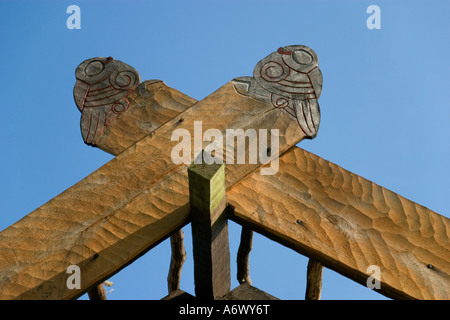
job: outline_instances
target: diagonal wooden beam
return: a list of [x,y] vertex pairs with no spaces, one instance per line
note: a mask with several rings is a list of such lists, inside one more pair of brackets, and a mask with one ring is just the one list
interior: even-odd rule
[[161,126],[174,118],[195,104],[198,101],[168,86],[162,80],[148,80],[143,82],[131,93],[127,97],[130,103],[129,109],[125,112],[120,114],[114,121],[113,124],[105,127],[103,133],[95,146],[96,147],[113,155],[117,156],[129,147],[153,132]]
[[230,205],[234,206],[234,220],[313,259],[355,281],[365,285],[371,273],[367,270],[370,265],[380,267],[381,287],[378,291],[391,298],[410,299],[441,299],[446,300],[450,298],[450,223],[449,219],[317,156],[299,148],[295,147],[280,157],[280,171],[274,176],[250,175],[229,190],[227,194]]
[[[198,101],[168,86],[162,80],[147,80],[138,85],[136,89],[127,95],[129,106],[127,111],[122,113],[109,125],[105,127],[101,136],[94,146],[116,156],[167,122],[174,118]],[[168,288],[169,294],[179,288],[182,267],[186,258],[183,241],[184,235],[181,228],[170,237],[172,255],[168,277]],[[95,297],[95,292],[104,292],[103,284],[99,284],[97,288],[93,289],[92,297]],[[77,93],[77,85],[75,85],[75,96]]]
[[[114,166],[112,162],[30,214],[17,223],[0,233],[0,281],[4,289],[0,297],[5,298],[52,298],[65,297],[61,290],[54,291],[55,283],[63,281],[66,276],[61,271],[66,263],[73,263],[81,266],[87,263],[92,267],[93,263],[99,261],[98,251],[115,245],[124,238],[130,245],[139,234],[132,232],[147,224],[147,232],[156,228],[148,238],[148,245],[155,244],[172,232],[175,225],[183,226],[188,214],[188,207],[182,208],[186,201],[177,202],[181,195],[170,197],[185,174],[183,168],[178,168],[178,179],[173,174],[171,179],[159,181],[171,191],[165,194],[174,201],[162,200],[160,194],[139,197],[139,190],[134,197],[132,188],[140,186],[136,174],[125,179],[119,178],[120,172],[133,171],[133,166],[123,167],[124,160]],[[196,101],[165,85],[162,81],[152,80],[141,83],[137,89],[129,95],[131,103],[128,111],[115,119],[114,126],[107,126],[97,145],[101,149],[117,155],[192,105]],[[132,260],[133,253],[128,257],[127,249],[120,254],[120,244],[117,248],[117,258],[100,262],[100,264],[108,263],[110,271],[118,270]],[[130,203],[146,203],[150,197],[154,208],[147,208],[144,215]],[[88,271],[88,275],[97,272],[95,283],[101,283],[105,277],[104,270]],[[92,284],[83,269],[83,288]],[[139,158],[135,151],[125,159]],[[67,294],[71,297],[79,293],[71,291]],[[114,186],[107,182],[121,180]],[[125,208],[134,212],[127,216]],[[125,215],[116,215],[121,210]],[[185,199],[189,199],[186,191]],[[113,252],[108,255],[115,257]],[[138,251],[144,249],[137,247]]]

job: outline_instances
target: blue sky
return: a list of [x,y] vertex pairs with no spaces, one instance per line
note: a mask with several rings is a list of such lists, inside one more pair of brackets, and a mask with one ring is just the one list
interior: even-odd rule
[[[300,142],[299,146],[450,218],[449,198],[450,190],[450,64],[449,23],[450,1],[277,1],[238,0],[217,1],[1,1],[0,5],[0,86],[1,98],[0,139],[1,143],[0,172],[0,231],[7,227],[85,177],[111,159],[112,155],[84,145],[79,128],[80,114],[73,100],[74,71],[80,62],[91,57],[111,56],[136,68],[143,80],[160,79],[175,89],[200,100],[235,77],[250,76],[256,63],[280,46],[302,44],[313,48],[318,54],[324,82],[320,103],[322,118],[317,139]],[[281,299],[304,299],[307,258],[256,234],[251,255],[251,277],[255,286]],[[166,241],[111,278],[114,290],[107,299],[158,299],[167,294],[166,280],[170,257],[170,244]],[[385,299],[381,295],[325,269],[322,299]],[[182,289],[194,293],[190,228],[185,228],[188,259],[183,270]],[[73,3],[81,8],[81,30],[68,30],[66,8]],[[368,30],[366,8],[374,3],[381,8],[381,30]],[[239,240],[240,226],[230,222],[231,261],[234,262]],[[232,267],[232,287],[237,286],[234,263]]]

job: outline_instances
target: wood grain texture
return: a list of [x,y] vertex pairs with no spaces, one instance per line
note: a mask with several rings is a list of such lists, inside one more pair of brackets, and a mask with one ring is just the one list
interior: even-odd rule
[[95,146],[111,154],[116,156],[135,143],[154,131],[162,125],[177,116],[198,101],[168,86],[162,80],[148,80],[141,83],[127,98],[131,102],[128,110],[118,115],[110,125],[104,128],[103,133]]
[[170,294],[175,291],[180,289],[180,285],[182,268],[186,259],[186,253],[184,245],[184,233],[182,229],[180,229],[170,236],[171,252],[171,259],[167,281],[168,287],[168,293]]
[[449,219],[317,156],[295,147],[280,157],[280,170],[276,176],[264,176],[254,173],[228,191],[227,195],[230,205],[235,206],[233,219],[303,254],[323,263],[324,266],[334,270],[364,285],[370,275],[366,273],[369,265],[376,265],[380,267],[381,275],[381,288],[379,292],[391,298],[412,299],[450,299],[450,223]]
[[180,289],[176,289],[178,290],[173,291],[166,296],[161,299],[162,300],[184,301],[195,301],[195,297],[188,293]]
[[[168,86],[162,80],[148,80],[143,82],[132,92],[128,96],[128,101],[130,101],[130,108],[117,116],[115,120],[108,126],[104,128],[103,133],[99,140],[95,146],[103,150],[116,156],[138,141],[154,131],[162,125],[172,119],[198,101]],[[181,228],[170,237],[172,254],[168,277],[168,287],[169,293],[179,289],[181,273],[183,265],[186,259],[186,254],[183,239],[185,237]]]
[[[108,278],[150,248],[166,238],[185,224],[189,215],[189,202],[187,168],[185,164],[175,165],[171,160],[171,150],[178,143],[171,140],[172,131],[178,128],[184,128],[192,133],[194,121],[202,120],[204,130],[214,128],[224,132],[228,128],[278,128],[280,137],[280,151],[286,150],[300,141],[305,137],[296,123],[269,104],[257,101],[237,93],[232,83],[228,83],[207,97],[126,149],[112,160],[73,186],[0,233],[0,299],[69,299],[78,297],[88,289]],[[231,164],[226,166],[226,186],[230,187],[261,166],[257,163],[249,165]],[[73,264],[81,267],[81,290],[70,290],[66,288],[67,267]]]
[[88,291],[88,296],[90,300],[107,300],[106,293],[105,289],[103,284],[99,284],[92,289]]
[[321,94],[323,82],[322,74],[319,68],[319,60],[317,55],[311,48],[301,45],[290,45],[292,46],[281,47],[276,51],[270,54],[257,63],[253,72],[253,77],[244,77],[236,78],[238,91],[246,93],[256,99],[269,102],[276,108],[281,110],[298,123],[307,136],[312,138],[316,136],[319,128],[320,120],[320,110],[318,100]]
[[191,217],[194,269],[195,296],[199,299],[206,300],[211,300],[216,297],[220,297],[227,293],[230,289],[231,278],[230,273],[230,254],[228,236],[228,223],[225,211],[227,205],[225,187],[225,165],[213,164],[209,165],[204,163],[202,164],[193,164],[188,168]]
[[130,105],[127,96],[136,89],[140,82],[140,77],[138,72],[134,68],[119,60],[115,60],[111,57],[98,57],[83,61],[76,69],[75,73],[76,77],[76,81],[73,92],[75,101],[78,108],[81,112],[80,126],[82,135],[86,144],[92,145],[96,145],[103,132],[104,128],[111,124],[118,115],[126,111]]
[[250,268],[249,263],[250,257],[250,253],[252,249],[253,237],[253,230],[245,226],[242,226],[240,244],[238,249],[237,258],[237,279],[240,284],[244,283],[252,284],[250,274]]
[[313,259],[309,259],[307,267],[307,283],[305,295],[305,300],[320,300],[322,287],[322,282],[323,266],[320,262]]
[[279,299],[245,282],[241,284],[229,292],[218,300],[279,300]]

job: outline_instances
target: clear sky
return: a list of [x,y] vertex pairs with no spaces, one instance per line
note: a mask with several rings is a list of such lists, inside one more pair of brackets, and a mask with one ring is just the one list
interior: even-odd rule
[[[80,62],[91,57],[111,56],[136,68],[143,80],[162,79],[171,87],[200,100],[235,77],[252,75],[253,68],[258,61],[281,46],[296,44],[306,45],[317,51],[324,80],[320,102],[322,119],[317,139],[300,142],[299,146],[445,216],[450,217],[450,82],[449,1],[298,1],[262,0],[118,1],[17,1],[0,0],[0,106],[1,110],[0,127],[0,231],[7,227],[82,179],[110,160],[112,156],[100,150],[84,145],[79,128],[80,114],[73,100],[74,71]],[[251,278],[255,286],[281,299],[304,299],[307,258],[256,234],[250,262]],[[166,280],[170,259],[170,244],[165,241],[110,279],[115,284],[107,299],[159,299],[167,294]],[[324,273],[322,299],[386,299],[379,294],[327,269]],[[185,230],[188,259],[183,270],[181,288],[188,292],[194,293],[190,227]],[[230,238],[232,269],[232,287],[237,286],[235,262],[241,227],[230,221]],[[68,30],[66,8],[73,3],[81,8],[81,29]],[[369,30],[366,25],[368,6],[374,4],[381,8],[381,29]]]

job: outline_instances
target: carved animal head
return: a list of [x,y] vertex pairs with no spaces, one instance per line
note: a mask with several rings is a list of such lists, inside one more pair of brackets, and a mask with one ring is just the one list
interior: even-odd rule
[[85,143],[95,145],[102,134],[104,127],[108,126],[114,119],[119,114],[127,110],[129,103],[127,97],[140,83],[140,77],[137,71],[132,67],[118,60],[115,60],[111,57],[96,57],[84,61],[76,68],[75,75],[77,80],[74,87],[74,98],[78,109],[82,112],[81,123],[81,130]]

